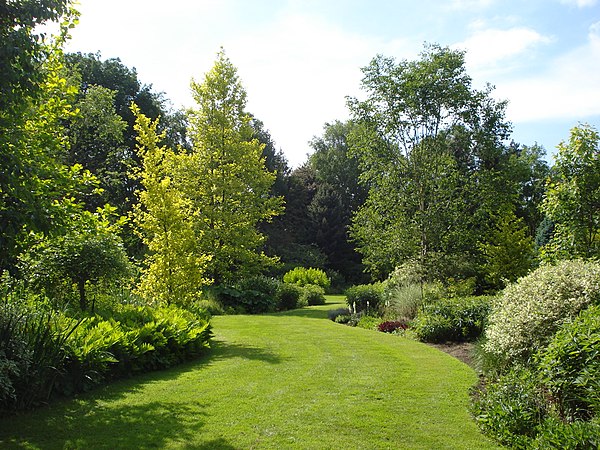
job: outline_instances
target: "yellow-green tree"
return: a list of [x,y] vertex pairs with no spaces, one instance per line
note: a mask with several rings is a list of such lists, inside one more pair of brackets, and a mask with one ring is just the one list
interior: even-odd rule
[[240,81],[235,68],[221,49],[213,68],[206,74],[202,84],[192,80],[191,89],[198,107],[189,111],[189,135],[192,142],[192,152],[182,158],[182,167],[176,173],[177,181],[198,218],[194,222],[194,233],[202,237],[198,243],[201,253],[212,256],[207,263],[207,276],[217,284],[228,283],[259,272],[273,260],[260,251],[265,238],[258,230],[259,223],[269,220],[281,212],[282,199],[268,195],[276,176],[266,169],[262,153],[263,145],[253,138],[254,131],[251,125],[251,117],[246,111],[246,92]]
[[158,121],[152,121],[141,113],[138,107],[134,105],[132,109],[136,117],[135,129],[138,134],[138,144],[137,149],[143,166],[137,174],[143,189],[139,193],[139,202],[134,209],[134,218],[138,233],[148,248],[138,292],[151,303],[186,304],[194,300],[202,286],[208,283],[204,276],[206,265],[209,258],[202,250],[199,244],[201,236],[195,222],[198,218],[192,201],[186,197],[174,180],[173,173],[178,170],[185,170],[185,165],[180,162],[187,155],[176,155],[174,151],[159,144],[165,135],[157,133]]

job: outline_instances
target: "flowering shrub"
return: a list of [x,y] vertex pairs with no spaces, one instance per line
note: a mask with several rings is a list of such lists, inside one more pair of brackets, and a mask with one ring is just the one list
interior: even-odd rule
[[402,321],[387,321],[380,323],[377,328],[379,332],[392,333],[398,330],[404,330],[408,328],[408,324],[406,322]]
[[484,350],[498,357],[506,363],[516,360],[524,361],[546,345],[561,326],[576,317],[581,310],[592,304],[600,304],[600,263],[577,261],[564,261],[555,266],[543,266],[514,284],[507,287],[489,317],[489,324],[485,332],[486,338]]

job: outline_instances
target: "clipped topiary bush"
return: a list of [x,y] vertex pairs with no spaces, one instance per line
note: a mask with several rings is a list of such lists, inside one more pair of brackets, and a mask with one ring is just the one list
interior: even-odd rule
[[600,263],[576,261],[563,261],[554,266],[542,266],[516,283],[507,287],[494,307],[489,319],[489,324],[485,333],[486,337],[485,350],[497,356],[507,364],[513,361],[525,361],[538,351],[546,346],[560,327],[577,316],[580,311],[592,304],[600,304]]
[[441,300],[423,306],[412,324],[413,329],[419,339],[426,342],[436,343],[450,341],[458,342],[475,340],[482,334],[491,306],[490,297],[468,297],[466,298],[453,298]]
[[331,282],[326,273],[321,269],[297,267],[284,274],[283,281],[286,283],[298,285],[302,287],[309,285],[313,285],[320,286],[323,290],[327,290],[330,286]]
[[321,305],[325,304],[326,300],[324,295],[325,293],[324,289],[320,286],[309,284],[303,287],[303,293],[301,299],[303,303],[309,306]]
[[346,290],[345,294],[347,303],[350,309],[355,313],[359,313],[365,311],[378,311],[379,307],[382,302],[383,287],[381,283],[376,284],[356,285]]

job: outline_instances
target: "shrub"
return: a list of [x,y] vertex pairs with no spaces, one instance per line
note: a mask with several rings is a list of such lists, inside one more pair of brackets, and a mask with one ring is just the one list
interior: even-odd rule
[[538,355],[540,378],[562,420],[572,421],[578,419],[587,420],[595,414],[600,416],[600,306],[592,306],[580,314],[574,321],[563,326],[550,343],[547,348]]
[[206,290],[222,304],[226,311],[233,313],[240,313],[257,314],[275,311],[277,306],[277,293],[280,282],[274,279],[263,276],[256,276],[241,280],[236,284],[232,286],[219,286]]
[[302,287],[309,285],[314,285],[319,286],[325,290],[329,288],[331,283],[325,272],[321,269],[297,267],[284,274],[283,280],[285,283],[296,284]]
[[404,321],[387,321],[380,323],[377,327],[378,331],[388,333],[393,333],[399,330],[404,330],[408,328],[408,324]]
[[362,314],[356,325],[357,327],[372,330],[376,330],[378,326],[381,322],[381,318],[379,317],[366,314]]
[[544,422],[538,429],[538,434],[535,440],[530,444],[530,448],[538,450],[556,449],[559,450],[581,450],[596,449],[600,448],[600,424],[598,421],[584,422],[579,421],[570,423],[566,423],[560,420],[553,418],[548,418]]
[[325,304],[326,300],[324,295],[325,291],[321,286],[313,285],[309,284],[303,287],[303,293],[301,299],[302,302],[308,306],[321,305]]
[[338,308],[333,310],[329,310],[327,313],[329,319],[333,321],[337,321],[338,316],[349,316],[350,313],[348,308]]
[[485,350],[496,355],[507,364],[513,361],[525,361],[539,350],[545,347],[562,324],[573,319],[583,309],[592,304],[600,303],[600,263],[577,261],[564,261],[555,266],[542,266],[516,283],[507,287],[489,317],[489,325],[486,330],[486,339]]
[[285,283],[281,283],[278,287],[276,295],[277,307],[278,310],[288,310],[298,308],[301,306],[299,301],[303,293],[302,288],[296,285],[292,284]]
[[470,341],[480,336],[483,331],[485,322],[490,309],[490,299],[486,297],[470,297],[466,298],[451,298],[424,305],[418,314],[412,325],[417,337],[425,342]]
[[537,385],[535,375],[527,369],[513,369],[495,382],[478,388],[475,392],[472,407],[472,414],[484,432],[506,445],[517,448],[526,448],[536,433],[536,427],[546,416],[542,395]]
[[377,311],[382,301],[383,288],[380,282],[379,284],[356,285],[346,290],[345,294],[347,303],[349,307],[355,313],[359,313],[365,311]]

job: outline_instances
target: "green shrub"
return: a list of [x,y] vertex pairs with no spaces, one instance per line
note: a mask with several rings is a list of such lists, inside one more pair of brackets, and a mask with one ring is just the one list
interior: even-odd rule
[[302,303],[308,305],[308,306],[321,305],[325,304],[326,300],[324,295],[325,291],[321,286],[313,285],[309,284],[303,287],[303,293],[301,299]]
[[236,284],[232,286],[218,286],[207,290],[207,294],[214,295],[227,311],[233,313],[240,313],[257,314],[271,312],[275,311],[277,307],[277,293],[280,282],[272,278],[261,276],[254,276],[240,281]]
[[600,416],[600,306],[592,306],[585,310],[571,323],[565,324],[555,336],[546,349],[538,355],[539,372],[542,383],[550,395],[549,397],[563,420],[587,420],[594,415]]
[[276,292],[277,309],[281,311],[289,310],[301,307],[300,300],[303,293],[302,288],[296,285],[292,284],[285,283],[281,283],[278,287],[277,294]]
[[424,305],[419,312],[412,325],[414,331],[419,339],[426,342],[471,341],[479,337],[483,331],[490,308],[490,299],[486,297],[470,297],[466,298],[451,298]]
[[324,271],[320,269],[310,268],[296,267],[285,274],[282,280],[286,283],[298,285],[302,287],[309,285],[314,285],[319,286],[325,290],[329,288],[331,283],[330,280]]
[[538,387],[535,375],[528,370],[520,369],[513,369],[494,382],[478,388],[474,393],[474,400],[472,406],[472,414],[484,432],[504,444],[514,448],[527,448],[536,434],[536,428],[546,416],[543,397]]
[[378,326],[382,320],[380,317],[365,314],[361,316],[356,325],[358,328],[362,328],[372,330],[376,330]]
[[506,365],[513,361],[525,361],[538,351],[546,346],[561,325],[573,319],[583,309],[592,304],[598,304],[600,300],[600,263],[577,261],[564,261],[555,266],[543,266],[506,288],[489,317],[489,324],[486,330],[486,351],[496,354]]
[[333,321],[337,321],[335,320],[340,316],[349,316],[350,313],[348,308],[338,308],[333,310],[329,310],[327,313],[329,319]]
[[548,418],[544,422],[538,429],[538,434],[535,440],[530,443],[530,448],[537,450],[546,450],[550,449],[563,450],[581,450],[596,449],[600,448],[600,424],[598,421],[584,422],[579,421],[568,423],[552,418]]
[[359,313],[365,311],[369,312],[372,311],[378,311],[379,307],[382,302],[383,287],[381,283],[376,284],[356,285],[346,290],[345,294],[347,303],[350,309],[355,313]]

